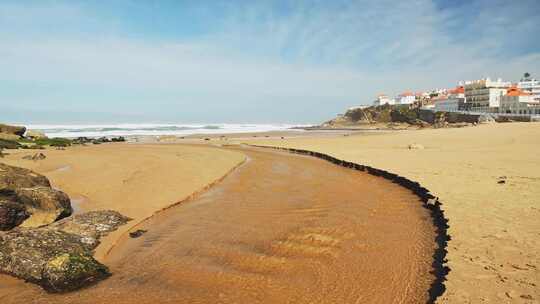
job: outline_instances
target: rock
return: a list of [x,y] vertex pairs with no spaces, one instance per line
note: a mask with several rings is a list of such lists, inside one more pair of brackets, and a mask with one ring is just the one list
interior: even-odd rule
[[50,225],[38,228],[16,228],[0,235],[0,271],[40,285],[49,292],[62,292],[74,290],[88,285],[103,279],[110,275],[108,268],[94,259],[92,253],[99,243],[99,238],[116,229],[131,220],[115,211],[106,210],[89,212],[69,217]]
[[13,126],[2,124],[0,124],[0,133],[12,134],[15,135],[19,136],[23,136],[26,130],[27,129],[23,126]]
[[114,142],[124,142],[127,140],[124,137],[120,136],[119,137],[115,137],[111,138],[111,141]]
[[21,144],[13,140],[1,139],[0,137],[0,149],[17,149],[21,147]]
[[494,123],[497,121],[490,115],[482,115],[478,117],[478,123],[484,123],[482,124],[489,123]]
[[77,289],[86,286],[110,276],[108,268],[94,259],[91,254],[77,253],[64,253],[49,260],[43,268],[43,275],[41,286],[46,290],[50,292],[63,292]]
[[145,233],[147,232],[147,230],[139,229],[135,231],[129,233],[129,236],[132,238],[137,238],[141,236]]
[[51,186],[49,180],[44,176],[27,169],[11,166],[1,163],[0,164],[0,193],[8,191],[13,191],[18,188],[29,188],[38,186],[49,187]]
[[424,149],[424,146],[420,144],[414,143],[408,145],[408,149]]
[[109,210],[104,210],[102,211],[93,211],[80,214],[69,217],[50,225],[51,228],[82,236],[85,244],[95,247],[99,244],[98,239],[115,230],[120,226],[131,220],[130,218],[126,217],[115,211]]
[[15,190],[15,194],[16,200],[25,206],[27,211],[30,213],[30,218],[25,221],[22,225],[26,227],[37,227],[49,224],[72,214],[73,211],[71,205],[69,197],[61,191],[50,188],[52,187],[36,186],[38,187],[26,188],[19,188]]
[[37,153],[33,155],[26,155],[22,157],[23,159],[28,160],[35,160],[33,161],[42,160],[46,158],[46,157],[47,156],[42,153]]
[[92,247],[83,243],[80,236],[62,231],[48,228],[17,228],[0,235],[0,271],[39,285],[49,292],[60,292],[74,290],[105,278],[110,275],[106,266],[101,264],[92,257]]
[[14,134],[0,133],[0,139],[11,141],[16,141],[20,139],[21,139],[21,137],[17,135]]
[[25,134],[26,139],[27,138],[34,139],[47,139],[48,137],[43,132],[35,130],[27,130]]
[[0,200],[0,230],[4,231],[5,230],[9,230],[21,224],[25,220],[29,217],[29,214],[24,206],[18,203],[12,201],[4,200]]

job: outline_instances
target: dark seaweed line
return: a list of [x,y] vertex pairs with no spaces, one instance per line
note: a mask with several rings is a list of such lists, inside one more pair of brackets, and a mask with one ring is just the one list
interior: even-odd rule
[[446,289],[444,284],[446,277],[450,270],[446,265],[447,244],[451,237],[447,234],[448,224],[448,219],[445,218],[439,199],[419,183],[393,173],[383,170],[338,159],[329,155],[323,153],[306,150],[280,147],[271,146],[249,145],[260,148],[268,148],[287,151],[292,153],[311,156],[325,160],[340,166],[366,172],[372,175],[382,177],[406,188],[410,190],[422,200],[423,206],[429,210],[434,224],[437,229],[436,231],[437,235],[435,240],[438,245],[433,255],[434,260],[432,264],[433,272],[436,277],[429,290],[429,298],[428,303],[434,303],[436,299],[444,293]]

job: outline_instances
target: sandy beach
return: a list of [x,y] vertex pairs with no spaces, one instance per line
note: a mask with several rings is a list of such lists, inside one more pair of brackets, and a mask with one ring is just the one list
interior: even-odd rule
[[[447,291],[438,299],[437,303],[537,303],[539,299],[540,265],[539,221],[540,205],[540,123],[513,123],[483,125],[465,128],[382,132],[351,132],[320,135],[316,132],[267,134],[232,135],[211,137],[207,140],[196,138],[180,139],[163,144],[117,144],[69,148],[65,150],[46,150],[47,159],[37,162],[20,159],[31,151],[20,150],[3,159],[6,163],[32,169],[49,177],[54,185],[70,195],[78,211],[106,209],[115,209],[136,220],[107,237],[97,251],[97,257],[103,259],[113,243],[120,238],[137,223],[164,208],[188,197],[220,179],[245,159],[245,153],[216,148],[215,144],[238,143],[296,148],[322,152],[338,158],[390,171],[419,182],[438,196],[449,222],[448,232],[452,238],[448,245],[447,264],[450,270],[445,283]],[[29,287],[17,280],[2,276],[1,296]],[[192,145],[188,143],[206,143],[210,146]],[[410,144],[416,144],[416,149],[409,149]],[[34,294],[40,288],[32,286]]]
[[113,273],[112,277],[96,285],[68,294],[47,294],[35,286],[14,286],[12,294],[5,298],[7,303],[18,303],[30,300],[35,303],[253,303],[349,303],[362,299],[371,303],[425,303],[430,295],[428,291],[434,280],[431,257],[433,253],[435,229],[428,210],[423,207],[417,196],[401,186],[366,173],[340,167],[320,159],[264,149],[230,148],[247,156],[250,160],[209,190],[184,203],[159,213],[135,228],[149,231],[135,240],[123,235],[105,259]]
[[244,156],[238,153],[210,148],[184,145],[149,145],[109,144],[71,147],[64,150],[49,149],[44,152],[48,158],[41,161],[22,160],[23,155],[33,154],[35,151],[15,150],[2,161],[8,164],[31,169],[48,177],[54,186],[69,194],[76,212],[113,209],[134,220],[103,239],[96,253],[96,258],[101,259],[117,238],[139,222],[160,210],[182,201],[195,193],[203,190],[220,179],[244,160]]
[[[440,198],[446,216],[449,220],[449,233],[452,238],[448,245],[447,264],[451,270],[447,278],[445,294],[439,299],[438,303],[538,303],[540,299],[540,220],[540,124],[536,123],[485,124],[475,127],[452,129],[431,129],[416,131],[401,131],[377,135],[373,133],[329,138],[306,138],[267,140],[256,139],[245,142],[252,144],[298,148],[322,152],[343,159],[387,170],[418,181]],[[408,149],[408,144],[420,144],[425,149]]]

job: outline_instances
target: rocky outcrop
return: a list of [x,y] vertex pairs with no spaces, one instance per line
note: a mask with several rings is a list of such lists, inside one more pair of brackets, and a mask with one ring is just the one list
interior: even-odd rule
[[39,187],[25,188],[19,188],[15,190],[15,197],[18,202],[26,207],[26,210],[32,215],[22,224],[26,227],[37,227],[49,224],[72,214],[73,211],[69,197],[61,191],[53,189],[49,187],[37,186]]
[[[7,223],[4,225],[0,225],[0,230],[4,230],[11,229],[13,224],[28,227],[37,227],[52,223],[57,220],[65,217],[71,215],[72,209],[69,197],[64,193],[51,187],[49,180],[45,177],[30,170],[22,168],[15,167],[0,163],[0,200],[5,202],[9,200],[10,204],[4,204],[4,212],[0,214],[0,222]],[[20,222],[20,213],[15,211],[22,209],[28,215],[24,222]],[[21,207],[14,209],[13,204],[17,204]]]
[[424,128],[429,127],[439,128],[446,127],[460,127],[474,124],[479,121],[479,115],[475,115],[450,112],[435,112],[418,108],[412,108],[406,105],[384,105],[382,106],[377,106],[353,108],[334,119],[322,124],[321,127],[335,128],[344,127],[353,127],[357,126],[364,127],[367,125],[376,125],[381,126],[381,124],[389,128],[393,128],[400,124],[406,127]]
[[120,226],[128,222],[130,219],[114,211],[92,211],[72,216],[56,222],[50,226],[56,229],[84,237],[82,241],[86,244],[94,247],[97,246],[99,239],[111,231],[115,230]]
[[0,133],[0,139],[8,141],[16,141],[20,139],[21,137],[17,135],[14,134]]
[[68,218],[56,224],[38,228],[16,228],[8,232],[0,233],[0,271],[39,285],[49,292],[64,292],[74,290],[102,280],[110,275],[108,268],[93,258],[93,251],[99,243],[99,238],[107,233],[117,229],[121,225],[131,220],[114,211],[95,211]]
[[25,207],[18,203],[12,201],[6,200],[0,200],[0,231],[9,230],[19,225],[30,216]]
[[26,139],[27,138],[34,139],[47,139],[48,137],[43,132],[35,130],[27,130],[25,134]]
[[22,137],[24,134],[26,130],[27,129],[23,126],[12,126],[4,124],[0,124],[0,133],[10,134],[20,136],[18,137]]
[[18,188],[27,188],[39,186],[49,187],[51,186],[49,180],[44,176],[34,172],[28,169],[11,166],[1,163],[0,164],[0,191],[10,190],[13,191]]

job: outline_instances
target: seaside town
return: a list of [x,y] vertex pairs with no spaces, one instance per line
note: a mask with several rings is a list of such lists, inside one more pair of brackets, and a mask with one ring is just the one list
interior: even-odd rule
[[531,77],[530,73],[524,73],[523,77],[517,82],[503,81],[501,78],[494,80],[487,78],[471,81],[460,81],[455,88],[445,89],[434,89],[430,91],[422,92],[416,92],[406,91],[392,98],[384,94],[379,94],[373,104],[376,106],[386,105],[403,105],[430,110],[437,112],[453,112],[476,113],[499,115],[535,116],[540,114],[540,80]]

